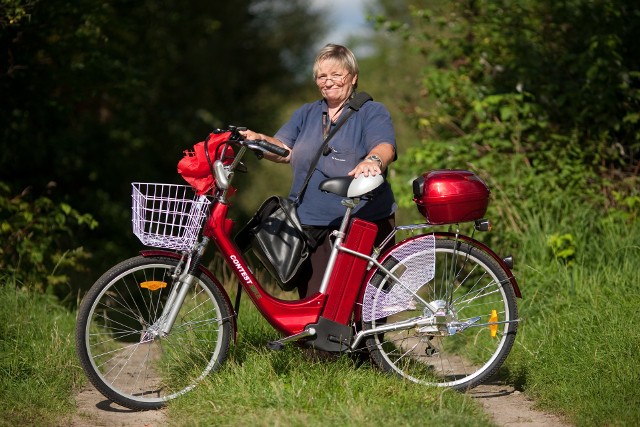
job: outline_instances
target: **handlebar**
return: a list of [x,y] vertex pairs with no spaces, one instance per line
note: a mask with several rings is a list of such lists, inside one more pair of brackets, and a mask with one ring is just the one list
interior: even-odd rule
[[281,157],[287,157],[290,151],[287,149],[271,143],[265,140],[253,140],[249,141],[246,141],[250,144],[254,144],[267,151],[277,155]]
[[227,151],[225,147],[221,152],[217,153],[216,158],[210,158],[208,144],[208,139],[205,139],[205,155],[210,167],[212,176],[215,177],[216,187],[225,192],[230,186],[234,172],[237,167],[239,171],[246,172],[246,168],[241,161],[243,156],[247,150],[251,150],[260,160],[263,156],[263,152],[269,152],[282,157],[287,157],[291,151],[286,148],[272,143],[265,140],[247,140],[240,132],[247,129],[243,127],[231,126],[226,130],[217,129],[213,132],[218,134],[226,132],[232,132],[224,144],[233,144],[239,146],[240,150],[236,154],[235,150],[231,150],[231,156],[227,158]]
[[255,151],[267,151],[282,157],[286,157],[290,154],[288,149],[271,143],[265,140],[245,140],[240,131],[246,131],[247,127],[229,126],[228,130],[232,133],[230,140],[237,142]]

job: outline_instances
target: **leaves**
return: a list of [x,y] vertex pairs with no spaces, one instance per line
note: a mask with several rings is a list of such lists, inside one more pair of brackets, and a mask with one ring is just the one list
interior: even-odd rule
[[[628,16],[640,16],[640,6],[623,1],[597,2],[574,0],[570,2],[484,0],[475,2],[450,2],[446,5],[428,1],[413,2],[411,25],[403,35],[407,50],[420,51],[421,87],[407,96],[417,132],[421,140],[400,157],[395,170],[399,180],[393,184],[401,206],[411,207],[411,192],[405,184],[426,170],[448,168],[472,169],[483,177],[494,191],[489,213],[498,212],[500,217],[518,218],[517,212],[548,210],[551,218],[558,198],[569,198],[577,205],[595,206],[607,213],[601,218],[620,217],[632,221],[636,216],[631,207],[640,187],[640,132],[638,112],[640,108],[640,56],[637,46],[640,30]],[[512,232],[525,232],[515,221],[511,221]]]
[[[239,0],[234,2],[141,0],[136,2],[79,0],[68,1],[0,0],[0,105],[0,181],[10,182],[15,189],[31,187],[38,193],[54,180],[58,185],[55,194],[47,194],[55,207],[30,205],[11,219],[27,224],[37,219],[29,216],[38,209],[45,209],[50,226],[68,241],[67,250],[81,245],[98,256],[91,260],[94,277],[119,259],[124,251],[136,250],[138,246],[130,231],[130,183],[134,181],[159,182],[180,182],[175,167],[183,152],[215,128],[231,125],[247,126],[272,134],[280,124],[280,107],[306,95],[301,94],[315,50],[311,48],[323,34],[323,10],[312,9],[305,0]],[[19,19],[4,28],[4,11],[20,11]],[[86,231],[95,225],[94,217],[102,226],[87,236]],[[36,197],[30,203],[45,203]],[[50,264],[48,253],[42,262]],[[14,261],[24,263],[24,256]]]
[[559,260],[568,265],[571,265],[576,256],[576,244],[574,236],[568,233],[561,234],[555,233],[547,238],[547,245],[551,250],[554,256]]
[[38,291],[46,291],[52,286],[68,283],[69,278],[64,271],[81,271],[85,269],[85,261],[91,256],[82,248],[65,250],[70,238],[76,230],[83,226],[92,229],[97,228],[97,222],[89,214],[81,214],[66,203],[57,204],[45,196],[32,196],[28,190],[15,197],[11,197],[10,188],[5,184],[0,182],[0,217],[2,221],[0,228],[0,269],[25,288]]

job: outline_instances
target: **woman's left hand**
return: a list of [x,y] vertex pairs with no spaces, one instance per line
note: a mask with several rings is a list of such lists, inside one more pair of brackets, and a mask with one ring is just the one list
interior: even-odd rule
[[365,159],[359,163],[355,168],[348,173],[349,176],[353,176],[357,178],[360,174],[364,174],[365,177],[371,176],[375,176],[382,173],[380,166],[375,160]]
[[365,177],[374,176],[382,173],[387,166],[395,160],[395,146],[392,144],[383,142],[374,147],[362,161],[356,165],[356,167],[348,173],[349,176],[353,176],[357,178],[360,174],[364,174]]

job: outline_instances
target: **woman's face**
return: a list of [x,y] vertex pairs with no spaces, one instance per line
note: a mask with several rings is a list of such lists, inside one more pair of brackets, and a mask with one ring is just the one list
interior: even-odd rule
[[330,106],[335,106],[342,103],[350,96],[357,81],[357,75],[352,75],[341,65],[337,61],[331,60],[326,60],[319,63],[316,78],[316,83],[322,95],[327,101]]

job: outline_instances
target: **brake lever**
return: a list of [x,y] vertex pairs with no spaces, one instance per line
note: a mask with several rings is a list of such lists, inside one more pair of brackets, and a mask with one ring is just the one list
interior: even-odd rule
[[264,156],[264,149],[258,145],[254,143],[248,142],[245,141],[244,144],[251,152],[255,154],[258,159],[261,160]]
[[230,125],[227,130],[231,132],[230,140],[231,139],[239,141],[243,141],[244,140],[244,136],[239,132],[244,131],[248,130],[247,129],[246,127],[242,127]]

